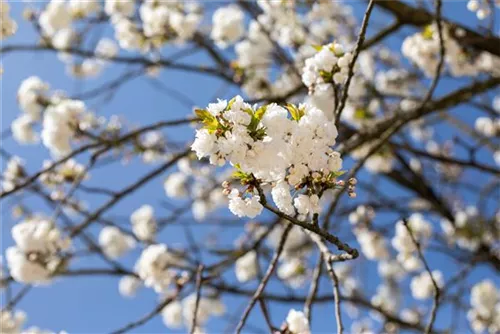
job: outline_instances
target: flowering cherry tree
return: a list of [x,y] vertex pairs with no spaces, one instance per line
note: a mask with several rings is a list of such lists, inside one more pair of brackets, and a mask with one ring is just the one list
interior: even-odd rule
[[[166,329],[192,333],[261,332],[286,334],[331,333],[500,333],[500,42],[498,20],[499,0],[442,1],[337,1],[275,0],[212,2],[149,0],[55,0],[26,3],[0,0],[2,85],[16,86],[18,111],[10,124],[4,123],[0,196],[2,201],[1,324],[1,333],[76,333],[79,328],[50,328],[32,322],[21,306],[33,291],[81,277],[112,277],[118,294],[127,299],[151,290],[153,307],[134,318],[121,317],[119,327],[99,322],[99,332],[140,332],[142,327],[161,318]],[[146,89],[184,104],[176,119],[164,114],[158,121],[135,124],[108,105],[130,81],[142,78]],[[21,54],[30,53],[35,64],[50,56],[75,83],[99,82],[93,89],[76,91],[54,84],[50,76],[31,75],[15,83],[10,60]],[[209,79],[210,101],[177,89],[166,72],[182,72],[184,82]],[[45,161],[30,158],[23,150],[35,146]],[[454,11],[464,11],[470,22],[454,21]],[[127,115],[146,114],[146,110],[127,110]],[[123,74],[111,78],[119,67]],[[149,196],[140,195],[147,186]]]

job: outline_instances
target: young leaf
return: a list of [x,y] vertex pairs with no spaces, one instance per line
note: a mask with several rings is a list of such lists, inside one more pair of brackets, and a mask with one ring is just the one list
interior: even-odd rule
[[202,123],[206,126],[203,127],[207,129],[210,131],[215,131],[219,128],[219,123],[215,117],[206,110],[202,109],[195,109],[195,113],[197,117],[201,119]]
[[304,114],[303,110],[300,109],[295,106],[296,105],[291,104],[287,104],[286,108],[290,113],[292,117],[293,120],[297,121],[301,120],[300,119]]
[[260,109],[259,107],[255,113],[255,117],[259,120],[263,120],[262,119],[267,109],[267,106],[261,106]]
[[429,40],[433,38],[433,33],[434,33],[432,25],[428,25],[423,29],[422,34],[424,38],[425,39]]
[[329,173],[328,178],[336,178],[341,176],[347,172],[344,170],[340,170],[342,171],[331,172]]

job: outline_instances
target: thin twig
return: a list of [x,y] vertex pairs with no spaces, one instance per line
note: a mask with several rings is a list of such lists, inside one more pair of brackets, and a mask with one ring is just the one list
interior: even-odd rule
[[157,306],[150,312],[141,318],[133,322],[132,322],[121,328],[111,332],[111,334],[120,334],[125,333],[145,324],[146,323],[157,315],[169,304],[174,301],[177,297],[178,293],[174,294],[176,295],[170,297],[166,299],[161,303]]
[[7,304],[4,309],[9,310],[11,309],[25,297],[31,289],[32,286],[30,285],[25,285]]
[[268,327],[270,331],[270,333],[274,333],[274,332],[276,329],[272,324],[271,318],[264,299],[263,298],[259,298],[259,304],[265,320]]
[[253,296],[238,324],[236,329],[236,333],[239,334],[243,328],[248,317],[251,311],[263,292],[277,265],[280,256],[282,252],[289,233],[293,225],[294,224],[289,223],[286,227],[283,233],[279,244],[264,276]]
[[432,282],[434,289],[434,295],[433,306],[431,312],[431,316],[429,322],[426,327],[424,333],[428,334],[432,332],[432,328],[435,321],[440,300],[440,289],[435,279],[432,274],[432,272],[427,262],[424,257],[421,249],[420,244],[416,239],[411,229],[408,225],[408,220],[403,218],[404,225],[409,233],[410,237],[416,248],[418,255],[424,266]]
[[196,295],[194,312],[191,325],[190,333],[192,334],[195,332],[196,328],[198,310],[200,302],[202,282],[202,275],[204,267],[201,263],[198,267],[196,275]]
[[143,185],[147,183],[156,177],[160,175],[166,170],[175,164],[179,160],[189,154],[190,150],[188,149],[183,152],[176,155],[170,160],[146,175],[133,184],[125,188],[121,191],[116,194],[112,199],[100,207],[83,222],[75,227],[76,228],[71,231],[70,236],[72,237],[76,236],[94,221],[98,219],[103,213],[112,207],[122,199],[126,196],[132,193],[137,190]]
[[321,238],[317,235],[312,233],[308,233],[311,238],[317,245],[321,253],[327,269],[327,271],[333,284],[333,290],[335,305],[335,314],[337,326],[337,334],[343,334],[343,324],[341,315],[341,311],[340,302],[341,304],[339,281],[337,276],[333,268],[333,262],[338,261],[339,255],[335,255],[331,253],[327,246]]
[[40,176],[53,170],[58,166],[64,163],[77,155],[92,149],[107,145],[108,150],[127,141],[135,138],[139,135],[146,132],[158,129],[163,127],[183,125],[198,121],[198,118],[184,118],[184,119],[168,121],[164,121],[135,130],[111,142],[101,142],[88,144],[80,147],[59,160],[54,162],[49,166],[27,178],[13,188],[0,193],[0,199],[16,192],[35,182]]
[[345,106],[348,95],[349,88],[352,78],[354,74],[354,67],[357,59],[361,50],[362,45],[365,39],[365,36],[370,16],[373,9],[374,4],[374,0],[370,0],[366,9],[362,23],[361,28],[351,62],[350,62],[348,70],[348,74],[346,82],[344,86],[343,93],[339,106],[336,110],[336,114],[335,123],[338,124],[342,112]]
[[354,259],[359,256],[357,249],[351,247],[346,243],[342,242],[339,238],[335,236],[315,225],[307,222],[303,222],[276,209],[269,205],[261,188],[257,186],[260,196],[260,202],[264,207],[278,216],[290,222],[303,228],[308,231],[313,232],[326,240],[331,243],[336,245],[338,249],[343,251],[346,253],[338,255],[337,261],[342,261]]
[[306,301],[304,305],[304,313],[310,324],[312,323],[312,306],[316,297],[318,290],[319,286],[319,282],[321,277],[323,265],[323,259],[322,255],[319,255],[317,263],[313,273],[312,282]]
[[333,283],[333,290],[335,302],[335,314],[337,325],[337,334],[342,334],[343,332],[343,324],[341,314],[341,300],[340,295],[339,280],[333,268],[333,262],[330,258],[330,260],[325,261],[328,273]]

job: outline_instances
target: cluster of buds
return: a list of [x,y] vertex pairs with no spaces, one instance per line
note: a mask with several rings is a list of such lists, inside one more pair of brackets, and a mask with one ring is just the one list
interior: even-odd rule
[[356,196],[356,189],[357,179],[355,178],[350,178],[348,181],[347,191],[350,198],[355,198]]
[[[355,185],[357,184],[357,179],[355,178],[350,178],[347,183],[347,191],[350,198],[355,198],[356,196],[356,189]],[[342,180],[338,180],[340,181],[336,181],[336,186],[340,188],[345,188],[346,186],[346,182]]]
[[[303,189],[307,187],[311,193],[322,194],[326,189],[345,188],[345,181],[337,179],[346,172],[345,171],[329,172],[325,172],[323,169],[319,171],[315,171],[311,173],[307,176],[301,179],[301,181],[294,186],[294,190],[299,190]],[[289,180],[288,176],[285,180]]]
[[303,68],[302,81],[309,89],[310,94],[314,93],[315,89],[326,90],[329,85],[333,84],[337,85],[344,84],[347,78],[349,70],[349,67],[353,57],[350,52],[345,52],[343,46],[338,43],[331,43],[323,46],[315,46],[317,53],[313,56],[305,60],[305,65]]
[[[251,193],[256,189],[256,185],[258,185],[260,181],[255,178],[252,174],[247,174],[240,172],[242,171],[238,171],[232,174],[232,176],[236,179],[240,181],[241,185],[245,186],[245,191],[243,192]],[[229,195],[233,189],[231,187],[231,182],[227,180],[226,180],[222,182],[222,192],[225,196],[229,196]]]
[[223,182],[222,185],[223,190],[222,191],[225,196],[227,196],[231,193],[231,189],[229,181],[227,181],[227,180]]
[[181,272],[181,273],[177,275],[175,280],[175,284],[177,288],[178,289],[182,288],[184,285],[190,281],[191,277],[188,272],[184,271]]
[[[70,159],[64,163],[56,168],[53,169],[42,174],[40,178],[41,182],[48,186],[54,186],[61,185],[65,183],[71,184],[77,180],[84,180],[89,178],[85,167],[74,160]],[[43,164],[43,169],[48,169],[54,162],[47,160]]]

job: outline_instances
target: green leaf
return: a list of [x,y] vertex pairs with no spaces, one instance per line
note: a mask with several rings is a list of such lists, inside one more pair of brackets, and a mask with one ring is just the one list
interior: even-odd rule
[[252,133],[251,134],[252,138],[254,138],[256,140],[261,140],[265,137],[267,133],[266,132],[266,128],[264,127],[261,128],[256,130]]
[[245,108],[247,109],[242,110],[251,116],[255,115],[254,114],[253,110],[249,108]]
[[195,109],[195,113],[199,119],[200,118],[203,121],[208,117],[212,115],[206,110],[202,109]]
[[250,134],[255,132],[256,131],[258,126],[260,122],[260,120],[253,115],[252,114],[252,118],[247,128],[248,128]]
[[305,266],[301,265],[297,266],[297,267],[295,271],[295,274],[299,276],[304,275],[307,271]]
[[287,110],[289,111],[291,115],[293,120],[298,121],[299,121],[304,114],[304,111],[296,107],[295,105],[288,103],[286,106]]
[[367,119],[373,119],[374,117],[374,115],[367,112],[367,110],[363,108],[359,108],[355,110],[354,114],[354,118],[362,120]]
[[260,120],[262,120],[263,117],[267,109],[267,106],[261,106],[260,109],[259,107],[255,113],[255,117]]
[[246,174],[243,172],[239,170],[238,170],[234,172],[233,171],[232,177],[236,179],[241,179],[245,178]]
[[330,43],[329,45],[328,43],[328,47],[332,53],[336,54],[335,50],[334,43]]
[[329,173],[328,178],[336,178],[341,176],[347,172],[348,171],[342,170],[341,171],[331,172]]
[[202,109],[195,109],[195,113],[201,120],[204,125],[204,128],[210,131],[216,131],[219,127],[219,123],[217,119],[211,114],[206,110]]
[[262,139],[265,135],[265,129],[263,128],[258,129],[258,127],[263,116],[266,110],[265,106],[258,108],[258,110],[254,113],[249,109],[244,111],[246,111],[252,116],[251,121],[248,126],[248,130],[251,137],[257,140]]
[[233,97],[228,103],[225,110],[227,111],[231,109],[236,99],[236,97]]
[[318,51],[318,52],[322,50],[323,46],[321,45],[312,45],[313,48],[317,51]]
[[364,109],[360,108],[358,109],[356,109],[354,113],[354,117],[357,119],[365,119],[366,117],[366,113]]
[[432,26],[433,25],[428,25],[423,29],[422,34],[424,38],[425,39],[429,40],[433,38],[434,30]]
[[333,78],[333,74],[334,73],[323,70],[320,70],[319,73],[321,77],[322,77],[325,82],[332,82]]
[[233,172],[232,176],[234,179],[241,180],[239,181],[243,184],[247,184],[250,183],[253,179],[253,175],[244,172],[239,169],[237,171]]

